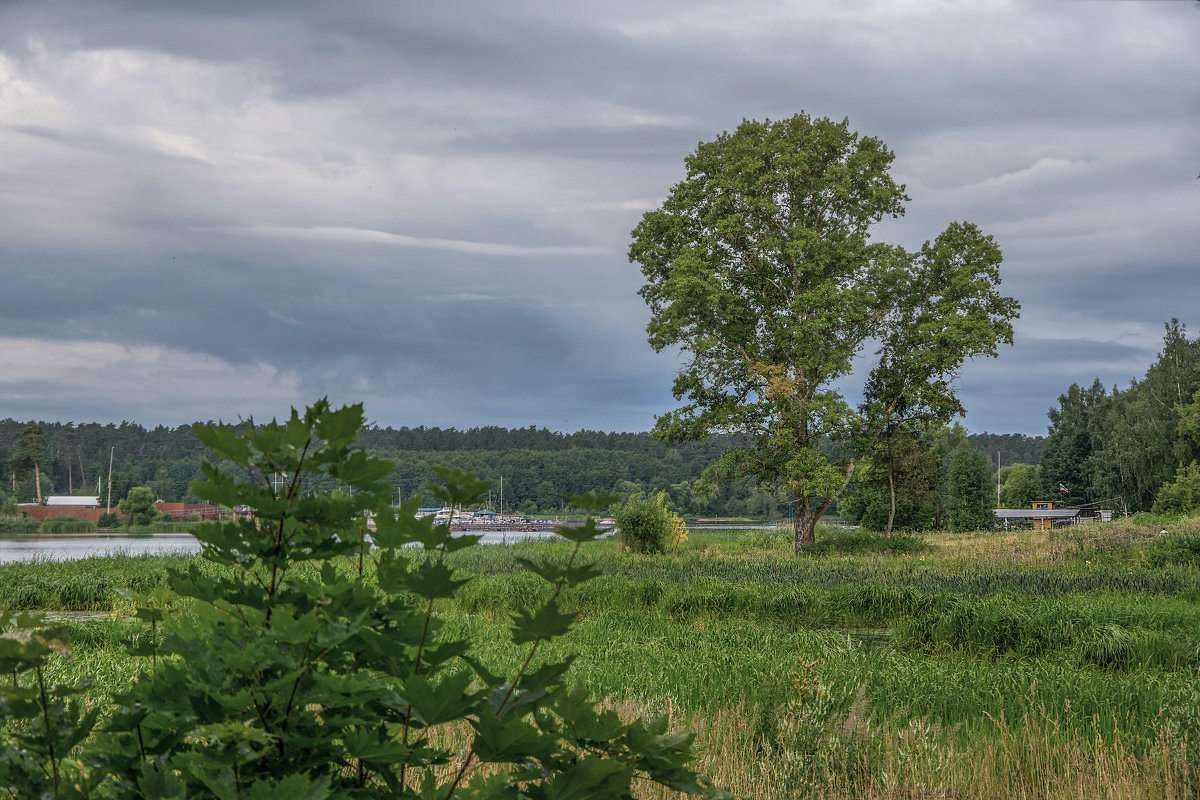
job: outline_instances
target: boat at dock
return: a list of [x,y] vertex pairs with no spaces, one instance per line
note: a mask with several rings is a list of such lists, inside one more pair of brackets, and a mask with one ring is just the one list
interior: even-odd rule
[[[559,526],[576,527],[582,526],[583,522],[552,519],[537,519],[517,515],[496,513],[489,510],[475,511],[463,511],[444,508],[422,508],[417,511],[417,519],[432,515],[436,525],[449,524],[451,531],[473,531],[552,532]],[[612,526],[612,520],[600,520],[597,526],[603,529]]]

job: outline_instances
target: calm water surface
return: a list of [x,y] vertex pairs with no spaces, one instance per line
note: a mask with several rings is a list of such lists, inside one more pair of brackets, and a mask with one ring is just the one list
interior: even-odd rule
[[0,537],[0,563],[27,561],[70,560],[118,554],[131,555],[154,554],[191,554],[200,552],[200,545],[194,537],[186,533],[128,534],[85,533],[81,534],[42,534]]
[[[62,561],[109,555],[179,554],[183,555],[198,553],[201,547],[192,535],[185,533],[129,534],[87,533],[83,534],[43,534],[12,536],[0,536],[0,563],[47,560]],[[542,541],[561,538],[551,532],[501,531],[488,531],[481,538],[481,544],[510,544],[529,541]]]

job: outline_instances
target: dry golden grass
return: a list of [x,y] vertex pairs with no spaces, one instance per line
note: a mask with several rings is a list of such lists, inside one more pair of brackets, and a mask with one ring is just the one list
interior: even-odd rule
[[[838,719],[806,719],[803,704],[791,706],[772,737],[761,733],[758,709],[740,705],[705,715],[690,715],[671,701],[652,703],[631,699],[604,703],[626,719],[667,714],[672,728],[695,731],[696,770],[738,797],[765,800],[816,798],[835,800],[915,800],[919,798],[986,798],[998,800],[1183,800],[1200,797],[1200,772],[1189,742],[1172,739],[1166,724],[1155,742],[1141,749],[1119,737],[1116,722],[1094,718],[1091,731],[1080,733],[1062,728],[1031,698],[1020,720],[981,719],[978,734],[968,737],[919,720],[900,726],[874,723],[867,718],[865,697],[861,690],[850,711]],[[635,796],[649,800],[682,800],[688,796],[643,780],[635,789]],[[469,749],[469,728],[461,726],[440,732],[439,743],[458,753]],[[440,771],[443,778],[455,773],[463,762],[457,758]],[[473,765],[472,770],[492,771],[488,765]]]
[[[1152,800],[1180,800],[1200,796],[1200,778],[1187,742],[1175,741],[1165,731],[1150,748],[1141,752],[1104,729],[1103,721],[1096,719],[1091,737],[1062,730],[1040,709],[1032,708],[1019,720],[987,720],[986,733],[967,739],[918,721],[900,728],[869,723],[858,703],[847,718],[831,724],[816,738],[802,737],[802,741],[818,746],[810,752],[789,747],[786,740],[769,742],[755,737],[754,709],[734,708],[709,717],[679,718],[678,723],[697,732],[698,770],[738,797],[771,800],[806,797],[835,799],[874,798],[1015,798],[1022,800]],[[639,797],[668,799],[686,797],[657,787],[648,787]],[[640,712],[635,703],[621,709],[631,715]]]

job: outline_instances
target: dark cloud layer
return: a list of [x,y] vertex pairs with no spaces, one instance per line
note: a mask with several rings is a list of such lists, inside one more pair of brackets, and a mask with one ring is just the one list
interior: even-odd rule
[[0,10],[0,416],[178,424],[196,418],[269,416],[323,394],[366,405],[379,424],[506,425],[642,430],[669,407],[674,358],[648,350],[637,267],[626,262],[629,231],[681,176],[683,158],[696,145],[747,118],[782,117],[801,110],[842,119],[890,144],[912,200],[906,218],[881,225],[877,235],[915,248],[956,219],[970,219],[997,237],[1006,254],[1004,288],[1023,303],[1015,347],[964,368],[959,385],[973,430],[1042,432],[1046,410],[1071,382],[1123,383],[1143,373],[1171,316],[1187,322],[1200,297],[1197,269],[1200,151],[1197,147],[1200,16],[1188,3],[763,4],[735,7],[720,3],[439,4],[156,2],[8,2]]

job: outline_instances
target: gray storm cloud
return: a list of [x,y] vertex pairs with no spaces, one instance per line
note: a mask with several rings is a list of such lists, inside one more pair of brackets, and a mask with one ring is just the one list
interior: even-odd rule
[[649,352],[637,268],[625,260],[630,228],[682,175],[684,155],[745,118],[782,117],[800,110],[841,119],[889,143],[912,199],[907,217],[880,227],[879,236],[914,248],[957,218],[978,222],[1005,249],[1004,288],[1023,303],[1015,347],[963,370],[961,388],[971,429],[1041,433],[1047,409],[1071,382],[1123,383],[1146,370],[1168,318],[1196,321],[1200,151],[1197,147],[1200,17],[1193,3],[761,3],[742,8],[721,3],[503,4],[9,2],[0,13],[0,416],[177,424],[199,418],[269,416],[322,395],[365,403],[380,425],[507,425],[644,430],[669,407],[674,358]]

